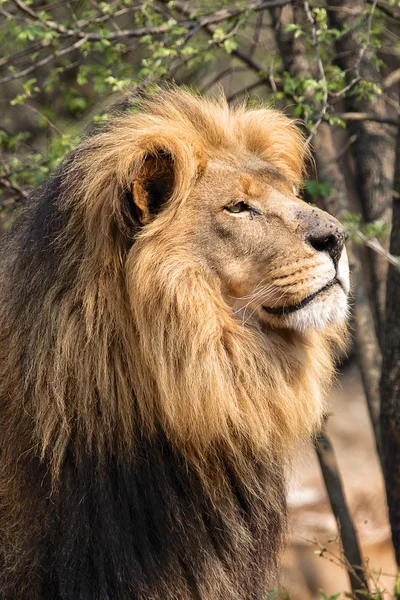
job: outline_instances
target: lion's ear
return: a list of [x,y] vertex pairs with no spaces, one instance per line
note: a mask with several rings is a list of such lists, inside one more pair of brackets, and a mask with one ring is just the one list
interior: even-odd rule
[[174,168],[172,155],[162,149],[158,152],[146,155],[138,176],[133,182],[132,189],[133,202],[139,212],[141,224],[145,224],[151,221],[161,210],[172,194],[174,185]]

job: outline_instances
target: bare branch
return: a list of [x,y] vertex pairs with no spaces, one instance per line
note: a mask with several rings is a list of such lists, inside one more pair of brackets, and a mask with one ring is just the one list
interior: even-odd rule
[[261,80],[248,85],[244,88],[241,89],[230,96],[227,97],[228,104],[229,103],[230,103],[234,100],[242,96],[247,94],[251,91],[265,84],[265,81]]
[[81,38],[71,45],[59,51],[50,54],[41,60],[23,70],[9,75],[0,79],[0,84],[7,83],[14,80],[21,78],[29,74],[34,71],[38,68],[46,65],[60,57],[64,56],[80,48],[84,43],[88,41],[87,38]]
[[368,583],[365,574],[362,557],[356,531],[347,505],[339,470],[333,448],[326,433],[322,431],[319,435],[316,441],[316,450],[331,508],[337,522],[341,538],[344,555],[349,566],[348,570],[351,587],[355,598],[360,599],[365,597],[365,592],[368,592]]
[[383,83],[383,90],[387,90],[394,86],[398,83],[400,82],[400,68],[393,70],[384,80]]
[[265,71],[265,66],[256,58],[251,56],[240,48],[238,48],[232,51],[232,55],[239,59],[245,64],[253,70],[260,78],[266,82],[268,82],[268,78],[263,75]]
[[201,92],[204,93],[218,83],[225,77],[235,73],[243,72],[247,70],[245,67],[233,67],[231,66],[217,73],[208,81],[201,87]]
[[353,134],[348,138],[343,147],[337,154],[330,158],[330,162],[337,162],[343,158],[347,153],[356,140],[357,138],[357,134]]
[[400,123],[400,119],[393,118],[387,117],[382,117],[378,115],[371,114],[364,112],[346,112],[342,113],[338,113],[336,116],[344,121],[349,122],[356,122],[369,121],[387,124],[399,127]]
[[14,192],[19,200],[22,201],[26,201],[29,195],[27,192],[18,186],[12,183],[8,177],[9,176],[0,176],[0,187],[10,192]]
[[344,96],[348,92],[359,82],[363,79],[358,75],[352,79],[347,85],[338,92],[331,92],[330,91],[329,96],[336,99],[336,98],[340,98]]
[[366,36],[365,41],[360,50],[358,59],[356,63],[353,67],[354,71],[360,76],[359,68],[366,52],[369,47],[370,42],[370,38],[372,27],[372,22],[374,14],[378,1],[379,0],[374,0],[371,4],[371,9],[368,16],[367,23]]
[[253,56],[254,52],[255,52],[260,39],[260,35],[263,23],[264,13],[260,11],[257,17],[255,28],[254,30],[252,43],[249,52],[250,56]]
[[4,67],[11,62],[26,55],[31,55],[38,50],[39,50],[45,46],[42,40],[39,42],[35,43],[20,51],[0,58],[0,68]]
[[61,136],[63,135],[62,131],[42,112],[37,108],[29,103],[25,102],[24,106],[36,114],[48,124],[50,128],[54,130],[54,132]]

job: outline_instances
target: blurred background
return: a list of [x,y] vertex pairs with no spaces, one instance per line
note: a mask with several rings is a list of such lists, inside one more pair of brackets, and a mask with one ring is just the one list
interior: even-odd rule
[[43,182],[83,133],[129,106],[130,98],[152,85],[173,81],[209,95],[223,90],[230,102],[266,103],[278,107],[297,120],[312,148],[314,159],[304,186],[304,199],[329,211],[345,223],[352,274],[352,341],[348,356],[341,359],[337,386],[333,392],[326,427],[314,447],[304,448],[293,466],[289,491],[290,527],[278,587],[269,594],[270,600],[288,598],[294,600],[354,598],[400,598],[400,459],[400,141],[399,130],[400,36],[400,2],[396,0],[256,0],[232,2],[165,0],[150,1],[134,0],[0,0],[0,235],[9,228],[28,199],[30,190]]

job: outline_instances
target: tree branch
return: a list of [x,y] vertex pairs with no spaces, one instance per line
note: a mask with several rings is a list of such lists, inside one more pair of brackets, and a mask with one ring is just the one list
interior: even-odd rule
[[[106,39],[110,41],[118,39],[137,37],[141,37],[145,35],[161,35],[167,32],[174,26],[169,23],[155,27],[139,28],[111,32],[105,35],[93,33],[87,33],[79,29],[68,29],[51,20],[45,21],[41,20],[35,12],[21,0],[12,0],[18,8],[32,19],[40,22],[43,26],[53,30],[65,36],[83,38],[91,42]],[[179,12],[184,15],[191,17],[189,23],[178,23],[179,26],[189,29],[196,28],[200,29],[240,16],[245,12],[252,10],[256,12],[275,7],[281,7],[298,0],[252,0],[244,8],[222,9],[208,15],[203,15],[196,19],[192,19],[194,11],[192,12],[184,3],[175,3],[174,8],[178,8]],[[84,26],[88,25],[91,22],[87,21]]]
[[315,446],[331,508],[337,523],[342,543],[343,551],[344,556],[348,565],[348,570],[351,587],[354,597],[360,600],[365,597],[365,593],[369,590],[357,535],[347,504],[345,496],[338,466],[333,448],[326,433],[322,431],[317,438]]
[[396,266],[394,267],[400,268],[400,263],[398,258],[386,250],[379,241],[377,238],[368,239],[362,232],[358,231],[355,235],[362,241],[364,245],[380,255],[386,259],[390,264]]
[[[385,5],[378,1],[377,6],[378,9],[384,14],[388,17],[393,19],[395,20],[399,20],[400,18],[400,13],[398,13],[392,10],[386,5]],[[367,3],[371,4],[373,0],[367,0]]]
[[44,58],[23,70],[9,75],[0,79],[0,84],[8,83],[9,82],[23,77],[29,74],[34,71],[38,68],[44,66],[49,63],[78,49],[86,42],[87,42],[87,38],[81,38],[73,44],[61,50],[48,55]]
[[[351,124],[351,133],[357,134],[357,139],[353,145],[352,152],[355,159],[356,176],[358,181],[358,190],[364,219],[368,222],[383,220],[388,223],[390,219],[390,195],[392,187],[393,158],[393,140],[384,124],[398,126],[398,119],[388,117],[386,102],[382,96],[360,98],[356,95],[345,94],[346,112],[338,116]],[[377,8],[377,0],[372,0],[368,11],[365,40],[360,49],[360,31],[354,28],[359,24],[359,18],[343,9],[361,10],[365,8],[365,0],[329,0],[329,5],[338,10],[329,10],[329,26],[342,32],[336,41],[337,63],[346,74],[349,85],[361,75],[363,80],[371,82],[381,88],[383,83],[380,73],[369,56],[369,46],[374,14]],[[367,251],[369,269],[364,272],[364,276],[369,282],[375,326],[379,339],[383,333],[386,275],[388,265],[386,260],[375,252]]]
[[[393,543],[397,562],[400,566],[400,319],[399,304],[400,270],[390,265],[388,271],[385,311],[386,317],[383,342],[384,353],[383,354],[382,373],[380,385],[381,391],[381,427],[385,434],[382,438],[384,465],[384,472]],[[396,165],[393,199],[393,215],[390,245],[390,252],[395,255],[400,254],[400,129],[397,136]]]
[[200,89],[201,93],[204,93],[210,89],[224,78],[234,73],[245,72],[247,69],[244,67],[239,67],[235,68],[235,67],[230,66],[217,73],[206,82],[204,84]]
[[8,177],[9,176],[0,176],[0,186],[4,189],[10,192],[14,192],[20,201],[26,201],[29,196],[29,195],[26,191],[12,183]]
[[[239,48],[237,48],[231,51],[231,55],[238,59],[244,64],[248,66],[259,77],[261,81],[270,84],[269,78],[264,75],[266,66],[250,54]],[[248,7],[245,10],[251,9],[255,11],[265,10],[267,8],[280,7],[298,1],[296,0],[270,0],[266,2],[255,2],[249,3]],[[193,14],[192,12],[186,3],[179,2],[175,2],[174,7],[181,15],[186,17],[193,22]],[[203,28],[211,37],[214,32],[214,28],[210,20],[206,23],[199,24],[199,28]],[[235,16],[242,14],[243,10],[239,12],[236,9]],[[164,4],[168,4],[168,0],[159,0]]]
[[378,115],[372,114],[365,112],[353,112],[349,112],[339,113],[336,116],[344,121],[349,122],[358,122],[369,121],[391,125],[399,127],[400,123],[400,119],[393,118],[387,117],[382,117]]
[[347,153],[356,140],[357,137],[356,134],[352,134],[346,141],[343,147],[342,147],[340,151],[339,151],[330,158],[329,161],[335,163],[342,159]]
[[247,94],[257,88],[265,84],[265,81],[261,80],[248,85],[244,88],[243,88],[227,97],[228,104],[229,103],[230,103],[234,100],[242,96]]
[[308,137],[307,142],[309,143],[315,134],[324,118],[328,107],[328,91],[326,77],[324,67],[319,50],[317,29],[315,20],[308,1],[304,1],[304,8],[307,19],[311,26],[312,41],[312,45],[315,53],[317,66],[318,75],[323,88],[322,108],[316,121],[313,125],[313,130]]
[[387,90],[394,86],[400,82],[400,68],[393,70],[384,80],[383,83],[383,90]]

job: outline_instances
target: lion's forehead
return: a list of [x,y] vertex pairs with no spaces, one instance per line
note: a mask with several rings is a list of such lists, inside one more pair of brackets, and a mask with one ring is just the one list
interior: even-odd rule
[[217,192],[221,189],[228,190],[236,194],[240,193],[251,198],[262,197],[268,196],[268,190],[274,189],[286,195],[292,196],[297,192],[294,183],[283,173],[278,169],[272,165],[255,157],[246,157],[238,160],[237,164],[233,164],[228,160],[217,159],[208,162],[207,166],[203,174],[202,184]]

